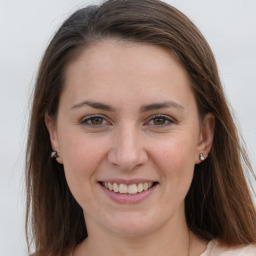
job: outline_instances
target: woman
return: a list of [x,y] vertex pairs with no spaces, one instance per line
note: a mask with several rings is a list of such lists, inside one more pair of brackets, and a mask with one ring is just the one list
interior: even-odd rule
[[246,154],[241,148],[236,130],[220,82],[214,57],[206,41],[189,19],[173,7],[156,0],[110,0],[99,6],[92,6],[79,10],[66,20],[49,44],[41,64],[34,93],[27,152],[27,225],[32,224],[32,232],[37,255],[203,255],[256,255],[256,213],[244,175],[241,161],[251,170]]

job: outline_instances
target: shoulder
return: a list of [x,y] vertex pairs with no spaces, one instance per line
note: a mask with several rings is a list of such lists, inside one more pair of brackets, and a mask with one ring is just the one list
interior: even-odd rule
[[[30,256],[49,256],[49,254],[49,253],[43,252],[38,253],[40,252],[38,252],[36,252],[32,254],[27,255]],[[68,250],[63,254],[62,252],[61,255],[64,256],[72,256],[73,254],[73,248],[72,250],[70,249]],[[50,253],[50,255],[52,255],[52,253]]]
[[218,242],[217,240],[213,240],[209,242],[206,251],[200,256],[255,256],[256,254],[256,244],[243,245],[234,247],[229,247],[221,246]]

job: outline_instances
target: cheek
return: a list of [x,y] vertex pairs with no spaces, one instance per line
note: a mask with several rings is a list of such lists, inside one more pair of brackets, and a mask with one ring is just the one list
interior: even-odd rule
[[181,136],[177,136],[171,139],[169,139],[164,142],[158,143],[154,143],[155,146],[152,155],[155,155],[153,160],[160,170],[165,178],[166,182],[172,182],[172,188],[180,186],[182,184],[188,186],[192,180],[195,162],[194,164],[194,158],[196,147],[195,140],[191,137],[186,136],[181,134]]
[[77,131],[77,129],[70,129],[65,132],[61,137],[61,151],[63,159],[64,166],[66,167],[67,171],[71,171],[75,173],[85,174],[91,171],[93,171],[93,167],[97,165],[101,162],[106,150],[106,143],[101,139],[96,137],[90,136],[81,131]]
[[93,186],[90,185],[97,183],[95,176],[96,171],[103,160],[105,155],[106,147],[104,147],[104,144],[101,140],[101,143],[97,143],[97,140],[92,140],[86,137],[85,134],[76,132],[66,132],[61,141],[61,154],[62,152],[64,170],[68,185],[73,195],[80,205],[83,207],[83,202],[85,202],[88,196],[92,194],[91,190]]
[[162,163],[166,162],[172,166],[175,165],[181,166],[182,165],[190,164],[190,162],[192,162],[194,166],[194,156],[196,151],[196,147],[197,143],[193,137],[194,136],[186,136],[186,134],[184,134],[180,133],[180,134],[171,138],[168,138],[162,141],[155,142],[153,143],[154,147],[154,155],[156,155],[158,159],[162,159]]

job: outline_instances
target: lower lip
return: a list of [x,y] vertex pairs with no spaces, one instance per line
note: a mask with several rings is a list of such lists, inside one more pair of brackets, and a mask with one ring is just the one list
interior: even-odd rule
[[114,201],[121,204],[132,204],[141,202],[148,198],[153,192],[157,186],[157,185],[152,186],[151,188],[147,190],[133,195],[129,194],[125,194],[113,192],[101,185],[99,185],[108,197]]

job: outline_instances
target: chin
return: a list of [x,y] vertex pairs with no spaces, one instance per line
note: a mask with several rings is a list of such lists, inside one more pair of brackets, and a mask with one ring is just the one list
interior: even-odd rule
[[115,217],[114,223],[110,224],[107,228],[113,232],[123,236],[130,237],[134,237],[144,235],[151,232],[156,224],[154,220],[154,218],[146,218],[144,214],[140,214],[139,218],[135,213],[135,216],[130,216],[134,214],[130,213],[127,213],[129,214],[123,214],[123,215],[119,217],[121,218]]

